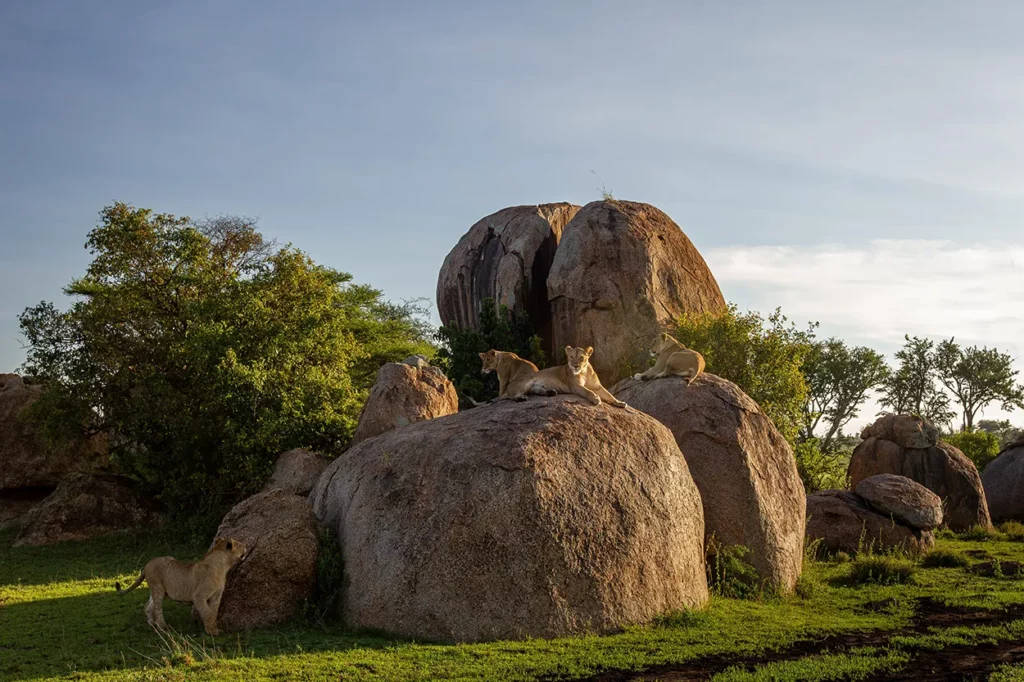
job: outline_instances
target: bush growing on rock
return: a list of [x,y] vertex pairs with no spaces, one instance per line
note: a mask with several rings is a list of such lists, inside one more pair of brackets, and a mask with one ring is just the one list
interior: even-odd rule
[[297,447],[336,452],[351,437],[365,393],[382,363],[430,350],[416,307],[389,304],[375,288],[352,284],[350,275],[317,264],[299,250],[267,242],[250,222],[230,217],[203,223],[118,203],[104,209],[86,244],[94,258],[83,276],[72,281],[65,293],[77,298],[65,312],[46,302],[26,310],[19,319],[29,346],[26,370],[48,381],[46,390],[32,410],[50,438],[68,437],[68,425],[86,424],[89,430],[117,433],[111,444],[111,456],[120,469],[140,480],[173,510],[211,511],[261,487],[278,453]]
[[997,435],[983,431],[966,432],[966,431],[942,436],[943,440],[958,449],[973,462],[979,471],[983,469],[1000,454],[1000,440]]

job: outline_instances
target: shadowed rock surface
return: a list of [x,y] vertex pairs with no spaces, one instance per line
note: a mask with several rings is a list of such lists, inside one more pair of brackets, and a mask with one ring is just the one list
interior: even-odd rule
[[223,519],[217,531],[217,536],[239,540],[247,546],[247,555],[229,574],[217,621],[224,629],[244,629],[267,626],[288,621],[296,615],[303,602],[311,596],[315,581],[318,550],[317,532],[310,506],[306,498],[275,489],[257,494],[236,505]]
[[851,491],[829,490],[807,495],[807,543],[820,542],[819,548],[832,553],[840,551],[855,555],[858,551],[898,549],[914,554],[921,554],[934,547],[934,536],[932,531],[914,529],[896,522],[888,515],[881,514],[873,509],[858,495]]
[[135,529],[158,522],[161,518],[153,504],[139,493],[137,486],[131,479],[116,475],[73,473],[64,478],[52,494],[32,509],[25,517],[25,525],[14,545],[49,545],[61,542],[84,540],[114,532]]
[[1010,520],[1024,521],[1024,438],[1009,444],[992,462],[991,461],[980,475],[992,519],[995,523]]
[[703,374],[688,386],[685,378],[671,377],[647,381],[628,379],[616,386],[616,397],[656,418],[671,430],[686,460],[703,502],[706,535],[725,545],[744,545],[752,550],[751,561],[764,580],[784,592],[792,591],[801,572],[805,532],[805,493],[791,448],[757,404],[734,384],[715,375]]
[[[848,471],[852,486],[857,486],[864,479],[877,474],[888,473],[907,477],[926,487],[942,499],[944,523],[957,532],[976,526],[990,527],[991,523],[985,493],[975,465],[954,446],[941,442],[921,448],[904,447],[893,441],[870,435],[876,432],[886,433],[884,426],[877,429],[872,425],[863,431],[867,438],[858,445],[852,455]],[[928,439],[921,440],[916,437],[910,442],[925,443]],[[879,422],[891,419],[885,416]]]
[[575,397],[562,396],[494,404],[394,430],[355,446],[331,464],[310,496],[317,519],[338,531],[344,562],[343,618],[349,626],[380,629],[412,637],[451,641],[557,636],[615,630],[629,623],[643,623],[666,611],[702,606],[708,598],[703,558],[703,516],[699,494],[669,429],[645,414],[602,405],[594,407]]
[[883,515],[890,515],[898,522],[909,527],[925,530],[932,530],[942,524],[942,501],[937,495],[920,484],[908,478],[891,474],[880,474],[863,479],[856,485],[855,492],[871,507]]
[[[547,295],[546,281],[563,228],[580,208],[568,203],[510,207],[485,217],[472,226],[445,259],[439,274],[437,289],[437,305],[442,324],[455,323],[461,330],[478,328],[481,302],[488,297],[516,312],[526,312],[533,328],[543,339],[550,340],[550,308]],[[550,354],[550,344],[545,350]]]
[[318,454],[301,449],[293,449],[278,456],[272,476],[264,488],[265,491],[277,488],[289,493],[305,497],[311,491],[319,477],[331,461],[327,458]]
[[458,411],[458,395],[453,385],[437,367],[417,367],[404,363],[387,363],[380,368],[374,385],[360,415],[359,422],[352,440],[352,445],[390,430],[415,422],[452,414]]

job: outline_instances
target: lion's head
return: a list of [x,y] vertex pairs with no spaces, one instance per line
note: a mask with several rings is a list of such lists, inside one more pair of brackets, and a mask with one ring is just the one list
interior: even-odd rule
[[589,365],[589,360],[593,352],[593,348],[588,346],[586,349],[577,347],[566,346],[565,349],[568,367],[573,374],[578,376],[586,373]]

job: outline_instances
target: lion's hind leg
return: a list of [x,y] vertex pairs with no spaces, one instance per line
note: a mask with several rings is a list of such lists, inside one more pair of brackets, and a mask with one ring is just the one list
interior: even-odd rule
[[166,629],[167,625],[164,619],[162,607],[165,596],[164,590],[157,586],[152,586],[150,592],[150,598],[146,605],[145,610],[147,617],[147,622],[153,627],[161,630]]

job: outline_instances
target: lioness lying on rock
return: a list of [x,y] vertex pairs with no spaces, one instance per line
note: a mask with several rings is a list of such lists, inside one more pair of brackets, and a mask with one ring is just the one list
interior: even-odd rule
[[574,394],[585,398],[595,405],[600,405],[603,400],[617,407],[626,407],[625,403],[617,399],[601,385],[600,381],[589,361],[594,349],[566,346],[567,364],[540,370],[532,363],[511,352],[492,350],[480,354],[484,373],[497,371],[499,379],[499,394],[496,400],[525,400],[528,395],[552,396],[558,394]]
[[703,372],[705,367],[705,360],[699,352],[687,348],[677,340],[667,333],[663,333],[651,344],[650,355],[657,358],[655,365],[643,373],[634,375],[633,379],[644,380],[656,379],[671,376],[680,376],[688,378],[688,384]]
[[202,560],[193,564],[182,562],[169,556],[152,559],[145,566],[136,581],[126,589],[122,589],[120,582],[114,584],[118,594],[125,594],[134,590],[146,579],[150,589],[150,598],[145,607],[148,622],[152,626],[162,629],[166,627],[162,611],[163,599],[167,597],[175,601],[192,603],[202,618],[206,632],[215,636],[219,634],[216,620],[228,572],[245,555],[246,547],[236,540],[218,537]]

